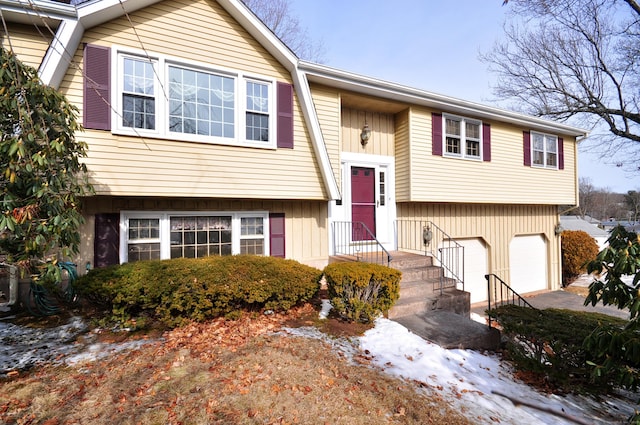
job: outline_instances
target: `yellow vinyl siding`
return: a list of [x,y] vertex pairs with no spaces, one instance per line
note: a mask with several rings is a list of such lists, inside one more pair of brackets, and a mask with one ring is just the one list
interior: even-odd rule
[[[395,155],[395,133],[394,116],[391,114],[357,110],[349,108],[342,108],[341,114],[342,118],[342,144],[341,151],[345,152],[391,156]],[[361,139],[360,135],[366,122],[372,132],[367,144],[363,147],[361,143]]]
[[410,114],[408,109],[396,115],[396,157],[395,170],[396,178],[395,182],[396,196],[396,200],[400,202],[409,200],[411,196],[410,190],[411,186],[410,184],[411,172],[410,174],[412,148],[410,141]]
[[312,84],[311,89],[312,96],[325,145],[329,156],[333,173],[339,188],[341,186],[340,159],[340,131],[341,125],[340,102],[340,96],[337,90]]
[[74,259],[78,264],[94,263],[94,228],[95,224],[94,215],[98,213],[118,213],[122,211],[161,211],[165,212],[178,211],[244,212],[257,211],[279,212],[285,214],[285,231],[286,257],[320,268],[324,267],[327,263],[328,257],[328,246],[327,203],[322,201],[280,201],[197,199],[173,198],[125,198],[105,196],[101,196],[85,200],[83,211],[86,221],[81,230],[82,244],[78,258]]
[[576,156],[575,139],[564,136],[565,170],[542,169],[523,165],[523,143],[522,128],[517,127],[498,122],[491,122],[491,161],[487,162],[432,155],[431,125],[431,110],[414,108],[411,113],[411,201],[422,201],[481,203],[552,204],[575,204],[577,200],[576,191]]
[[399,220],[431,220],[454,239],[481,238],[488,247],[489,272],[497,275],[509,284],[511,278],[509,274],[510,263],[508,246],[515,236],[524,235],[543,235],[547,246],[547,254],[548,272],[547,281],[549,285],[548,289],[558,289],[561,285],[560,238],[555,235],[555,227],[558,222],[557,206],[551,205],[510,205],[419,203],[398,203],[397,210]]
[[10,37],[4,30],[0,34],[0,43],[5,49],[9,50],[13,49],[14,52],[22,62],[36,69],[38,69],[47,50],[52,39],[52,35],[46,27],[40,27],[27,25],[23,25],[9,22],[7,26]]
[[[294,94],[294,149],[260,149],[204,143],[115,135],[109,132],[88,130],[77,137],[89,144],[89,156],[86,160],[99,195],[224,197],[245,198],[302,199],[326,199],[327,195],[303,119],[297,98]],[[129,15],[136,31],[132,29],[126,16],[85,31],[81,46],[74,55],[75,62],[82,65],[83,57],[82,43],[90,43],[105,46],[117,46],[147,51],[150,55],[161,54],[171,59],[193,61],[213,67],[236,70],[250,75],[263,76],[291,83],[290,73],[279,63],[214,1],[164,1]],[[61,84],[61,90],[79,109],[82,116],[83,75],[71,66]],[[164,117],[158,117],[157,125],[164,125]],[[111,84],[118,84],[118,78],[112,75]]]

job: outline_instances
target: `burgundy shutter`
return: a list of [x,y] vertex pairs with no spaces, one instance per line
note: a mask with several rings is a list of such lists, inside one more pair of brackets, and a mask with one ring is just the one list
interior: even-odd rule
[[277,147],[293,149],[294,145],[293,122],[293,86],[287,83],[277,82]]
[[482,133],[483,141],[483,161],[491,162],[491,128],[489,123],[483,123],[483,130],[482,128],[483,134]]
[[285,258],[285,213],[269,213],[270,247],[270,256],[276,257]]
[[432,113],[432,155],[442,156],[443,152],[442,147],[443,147],[442,128],[442,114],[438,113]]
[[106,47],[87,44],[84,50],[84,69],[85,73],[84,86],[84,97],[83,124],[85,128],[103,130],[111,130],[110,119],[111,114],[110,105],[110,49]]
[[564,153],[563,138],[559,137],[558,140],[558,168],[561,170],[565,169],[564,168]]
[[531,149],[530,132],[528,131],[523,131],[523,143],[524,165],[527,166],[531,166]]
[[120,217],[117,212],[112,214],[95,214],[94,267],[105,267],[111,265],[119,264],[119,227]]

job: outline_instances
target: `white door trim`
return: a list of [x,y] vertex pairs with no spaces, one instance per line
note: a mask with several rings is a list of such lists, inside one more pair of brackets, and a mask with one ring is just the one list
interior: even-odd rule
[[340,170],[341,174],[341,188],[342,198],[341,202],[331,201],[329,205],[329,225],[330,253],[333,255],[332,224],[337,221],[351,221],[351,178],[350,173],[351,167],[363,167],[375,169],[376,199],[380,200],[380,172],[385,171],[385,205],[376,207],[376,235],[386,250],[395,250],[394,225],[396,218],[395,185],[395,157],[390,156],[372,155],[343,152],[341,156]]

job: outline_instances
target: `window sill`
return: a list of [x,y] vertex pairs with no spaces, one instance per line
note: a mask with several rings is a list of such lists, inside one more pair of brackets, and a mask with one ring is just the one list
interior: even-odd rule
[[162,133],[155,131],[135,130],[127,128],[116,128],[111,131],[114,135],[128,136],[138,138],[151,139],[204,144],[240,147],[272,150],[276,150],[277,147],[275,142],[242,141],[238,139],[231,139],[212,137],[204,137],[196,134],[176,133]]

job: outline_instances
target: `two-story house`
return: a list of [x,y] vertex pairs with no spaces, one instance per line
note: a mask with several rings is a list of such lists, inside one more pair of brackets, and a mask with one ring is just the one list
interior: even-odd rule
[[50,1],[0,0],[0,8],[6,29],[0,35],[4,49],[12,48],[24,62],[37,68],[44,83],[57,87],[79,110],[85,130],[76,136],[90,146],[86,162],[97,194],[84,200],[83,245],[77,263],[93,267],[154,258],[195,257],[244,253],[279,256],[322,267],[345,246],[364,241],[378,250],[404,248],[437,252],[453,239],[464,248],[465,256],[454,260],[462,267],[472,302],[486,299],[484,274],[495,273],[522,293],[561,287],[560,240],[556,232],[559,205],[577,205],[577,140],[586,135],[582,129],[416,89],[300,60],[238,0],[94,0],[71,5]]

